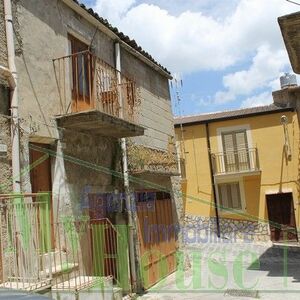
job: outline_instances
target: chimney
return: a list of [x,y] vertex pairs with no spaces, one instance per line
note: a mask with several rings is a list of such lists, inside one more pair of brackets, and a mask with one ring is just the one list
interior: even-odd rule
[[295,74],[293,74],[285,73],[284,75],[280,77],[280,81],[281,89],[272,93],[273,99],[274,104],[278,106],[285,107],[295,107],[299,105],[296,100],[300,99],[300,88],[297,84],[297,79]]
[[293,74],[285,73],[284,75],[280,77],[280,81],[281,89],[289,88],[290,87],[296,87],[297,85],[297,79],[295,74]]

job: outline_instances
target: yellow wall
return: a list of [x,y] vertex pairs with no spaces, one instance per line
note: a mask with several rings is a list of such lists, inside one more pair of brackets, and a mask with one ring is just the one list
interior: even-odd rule
[[[252,139],[252,148],[257,146],[261,173],[256,175],[240,177],[243,181],[246,208],[245,212],[247,216],[221,213],[221,216],[236,219],[251,219],[251,216],[257,217],[261,219],[267,219],[267,213],[265,195],[280,192],[293,192],[296,222],[298,227],[299,221],[299,207],[298,203],[299,195],[298,184],[299,148],[299,128],[297,116],[295,112],[276,113],[245,118],[209,123],[209,129],[211,148],[212,153],[219,152],[217,133],[217,128],[246,125],[249,125]],[[215,216],[215,208],[211,205],[213,201],[213,193],[212,189],[208,155],[205,124],[183,126],[183,142],[181,142],[181,155],[186,159],[186,176],[187,180],[182,183],[183,191],[186,195],[185,200],[185,212],[190,215],[207,216]],[[283,114],[287,116],[289,121],[288,125],[288,129],[292,154],[292,158],[289,162],[285,160],[283,147],[284,143],[284,134],[283,127],[280,122],[280,119]],[[180,128],[176,128],[177,137],[181,141],[182,133]]]

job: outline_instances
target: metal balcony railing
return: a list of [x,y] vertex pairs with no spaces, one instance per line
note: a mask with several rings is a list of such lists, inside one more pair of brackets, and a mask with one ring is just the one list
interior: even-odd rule
[[60,110],[59,114],[67,114],[77,112],[92,110],[98,110],[105,113],[131,122],[135,121],[134,115],[137,102],[136,83],[123,74],[87,50],[59,58],[53,60],[54,69],[60,98]]
[[211,155],[214,175],[221,175],[237,173],[250,172],[256,172],[260,170],[258,153],[257,148],[244,148],[240,149],[218,153],[212,153]]

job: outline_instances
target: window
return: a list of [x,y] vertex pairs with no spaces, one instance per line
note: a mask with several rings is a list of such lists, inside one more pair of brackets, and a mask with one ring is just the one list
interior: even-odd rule
[[225,171],[228,172],[235,172],[239,171],[248,170],[250,166],[249,165],[249,157],[248,146],[247,135],[246,130],[241,130],[237,131],[227,132],[222,133],[222,143],[224,155]]
[[71,53],[72,85],[72,94],[73,100],[77,102],[77,110],[82,110],[86,109],[90,107],[90,100],[92,85],[93,75],[93,66],[92,57],[89,51],[88,52],[89,46],[74,37],[69,35],[70,49]]
[[219,203],[223,208],[238,209],[242,210],[242,204],[240,188],[239,182],[232,182],[230,183],[226,183],[220,184],[218,185]]

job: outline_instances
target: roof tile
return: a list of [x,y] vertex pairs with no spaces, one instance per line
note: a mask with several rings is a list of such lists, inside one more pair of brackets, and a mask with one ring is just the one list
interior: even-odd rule
[[175,126],[182,125],[180,124],[186,125],[196,123],[206,123],[223,120],[230,119],[234,119],[246,117],[253,115],[265,114],[268,113],[295,110],[291,107],[283,107],[272,104],[270,105],[262,106],[235,110],[220,112],[215,112],[211,113],[194,115],[190,116],[176,117],[174,118],[174,122]]
[[80,6],[95,18],[101,23],[106,26],[109,30],[113,31],[119,38],[137,51],[145,57],[151,61],[165,72],[170,75],[171,75],[170,71],[166,68],[157,62],[149,53],[145,51],[139,46],[138,45],[135,40],[131,39],[126,35],[125,36],[123,32],[120,32],[117,28],[112,26],[107,20],[99,16],[92,8],[88,8],[77,0],[73,0],[74,2]]

